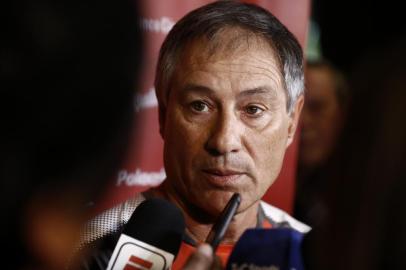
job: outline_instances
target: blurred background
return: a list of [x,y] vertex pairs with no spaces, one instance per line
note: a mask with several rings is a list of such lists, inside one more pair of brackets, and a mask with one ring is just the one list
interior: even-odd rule
[[[2,126],[1,150],[1,212],[13,212],[10,219],[2,222],[2,239],[14,243],[15,237],[22,238],[21,228],[47,233],[48,238],[28,239],[33,246],[25,256],[35,258],[63,257],[49,263],[59,266],[74,238],[65,232],[77,230],[88,216],[84,202],[91,207],[91,216],[111,207],[152,186],[159,185],[165,177],[162,158],[163,143],[158,131],[157,102],[154,91],[155,67],[160,46],[172,26],[188,11],[212,1],[208,0],[152,0],[136,1],[139,7],[125,1],[114,9],[109,5],[63,1],[59,4],[44,0],[37,3],[22,1],[17,4],[10,1],[0,10],[3,41],[0,53]],[[264,200],[286,211],[314,228],[306,245],[309,269],[406,269],[406,186],[406,126],[404,118],[406,114],[406,22],[401,1],[249,0],[268,9],[286,25],[298,39],[305,52],[305,102],[300,127],[294,142],[288,149],[280,176],[265,195]],[[50,239],[48,252],[63,250],[56,256],[47,256],[40,247],[42,239]],[[79,211],[81,218],[68,229],[67,220],[74,220]],[[13,256],[20,258],[20,247],[16,246]]]

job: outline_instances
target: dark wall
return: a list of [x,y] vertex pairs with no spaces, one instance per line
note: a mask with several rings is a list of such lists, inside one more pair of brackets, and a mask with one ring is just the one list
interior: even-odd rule
[[395,40],[401,35],[405,35],[406,29],[406,18],[404,10],[401,6],[402,1],[397,1],[391,0],[387,1],[349,0],[334,1],[318,0],[313,0],[313,17],[320,26],[321,36],[321,45],[324,56],[346,72],[350,70],[352,66],[362,55],[366,51],[387,45]]

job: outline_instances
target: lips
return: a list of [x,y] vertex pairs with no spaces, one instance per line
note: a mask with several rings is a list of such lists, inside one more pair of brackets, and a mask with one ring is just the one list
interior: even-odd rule
[[224,169],[204,169],[203,172],[206,178],[213,184],[217,186],[221,186],[223,187],[228,185],[235,184],[245,173],[239,171]]

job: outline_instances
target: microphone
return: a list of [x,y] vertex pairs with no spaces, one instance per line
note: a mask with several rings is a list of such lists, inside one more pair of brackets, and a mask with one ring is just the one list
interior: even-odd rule
[[111,249],[104,249],[96,251],[91,260],[92,260],[85,269],[132,270],[146,269],[151,270],[166,270],[170,268],[172,263],[179,251],[185,228],[185,222],[182,212],[173,204],[163,199],[153,198],[144,201],[136,208],[125,227],[118,240],[111,255]]
[[274,229],[250,229],[246,230],[236,244],[228,260],[226,268],[228,270],[243,270],[256,269],[279,270],[304,270],[301,251],[301,246],[303,234],[295,230],[288,228],[276,228]]
[[218,246],[222,240],[227,230],[229,225],[239,206],[241,201],[241,197],[239,193],[234,193],[223,210],[216,222],[213,226],[208,236],[207,237],[206,242],[211,245],[214,252],[215,252]]

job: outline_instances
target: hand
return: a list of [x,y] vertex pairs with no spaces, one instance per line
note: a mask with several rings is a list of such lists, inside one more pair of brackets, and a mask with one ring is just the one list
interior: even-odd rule
[[221,264],[218,258],[213,255],[213,253],[212,249],[210,245],[203,243],[205,244],[201,244],[197,249],[196,252],[191,255],[188,259],[184,267],[183,266],[183,270],[213,270],[222,269]]

